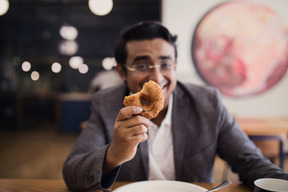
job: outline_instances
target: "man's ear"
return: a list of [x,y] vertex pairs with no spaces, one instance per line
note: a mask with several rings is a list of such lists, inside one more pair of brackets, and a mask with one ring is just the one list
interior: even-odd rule
[[121,64],[117,64],[116,67],[117,71],[123,82],[126,82],[127,78],[125,77],[127,76],[126,72]]

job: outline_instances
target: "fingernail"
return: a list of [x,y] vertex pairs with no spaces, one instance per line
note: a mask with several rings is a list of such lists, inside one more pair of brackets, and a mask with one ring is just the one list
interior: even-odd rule
[[140,107],[138,105],[136,109],[137,113],[140,113],[144,110]]

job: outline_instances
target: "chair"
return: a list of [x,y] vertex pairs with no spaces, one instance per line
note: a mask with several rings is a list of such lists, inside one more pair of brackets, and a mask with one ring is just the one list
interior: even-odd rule
[[[284,147],[285,142],[282,136],[280,135],[250,135],[249,138],[254,142],[257,147],[259,147],[263,155],[270,159],[271,163],[275,163],[275,153],[279,158],[279,167],[283,169],[284,169],[286,155]],[[224,181],[228,179],[229,177],[230,165],[229,167],[228,163],[225,163],[224,169],[222,175],[222,181]],[[267,142],[269,141],[273,141],[278,143],[279,141],[279,146],[278,150],[273,149],[273,152],[266,148],[265,144],[266,142],[266,145],[272,145]],[[275,145],[271,147],[274,147],[275,149]]]
[[261,150],[264,156],[265,156],[270,159],[274,164],[275,162],[275,156],[271,155],[271,151],[270,154],[265,148],[263,145],[263,142],[262,144],[257,141],[274,141],[279,142],[278,156],[279,158],[279,167],[283,169],[284,169],[285,161],[285,157],[284,142],[283,138],[279,135],[250,135],[249,137]]

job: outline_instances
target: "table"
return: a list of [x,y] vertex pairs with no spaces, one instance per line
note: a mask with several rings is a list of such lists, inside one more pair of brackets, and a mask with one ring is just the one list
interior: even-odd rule
[[237,117],[235,118],[237,122],[241,127],[246,134],[251,135],[283,135],[288,136],[288,118],[282,117],[284,118],[243,118]]
[[[32,179],[0,179],[0,191],[3,192],[15,192],[13,191],[29,192],[33,191],[34,192],[67,192],[69,191],[66,186],[63,180],[59,179],[60,180],[54,180]],[[253,192],[249,188],[242,184],[238,183],[234,183],[229,186],[225,188],[222,189],[221,192]],[[220,183],[194,183],[205,188],[212,188],[218,185]],[[111,188],[111,190],[113,190],[121,186],[131,183],[132,182],[115,182]],[[93,191],[97,191],[99,190],[95,190]]]

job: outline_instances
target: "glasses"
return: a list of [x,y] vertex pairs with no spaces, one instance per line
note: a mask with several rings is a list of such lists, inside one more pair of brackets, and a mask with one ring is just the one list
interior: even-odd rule
[[166,63],[162,63],[154,65],[146,63],[135,64],[135,65],[130,66],[124,65],[129,71],[133,72],[134,75],[147,75],[154,71],[156,68],[163,74],[171,72],[171,70],[174,66],[174,63],[170,62],[164,62]]

